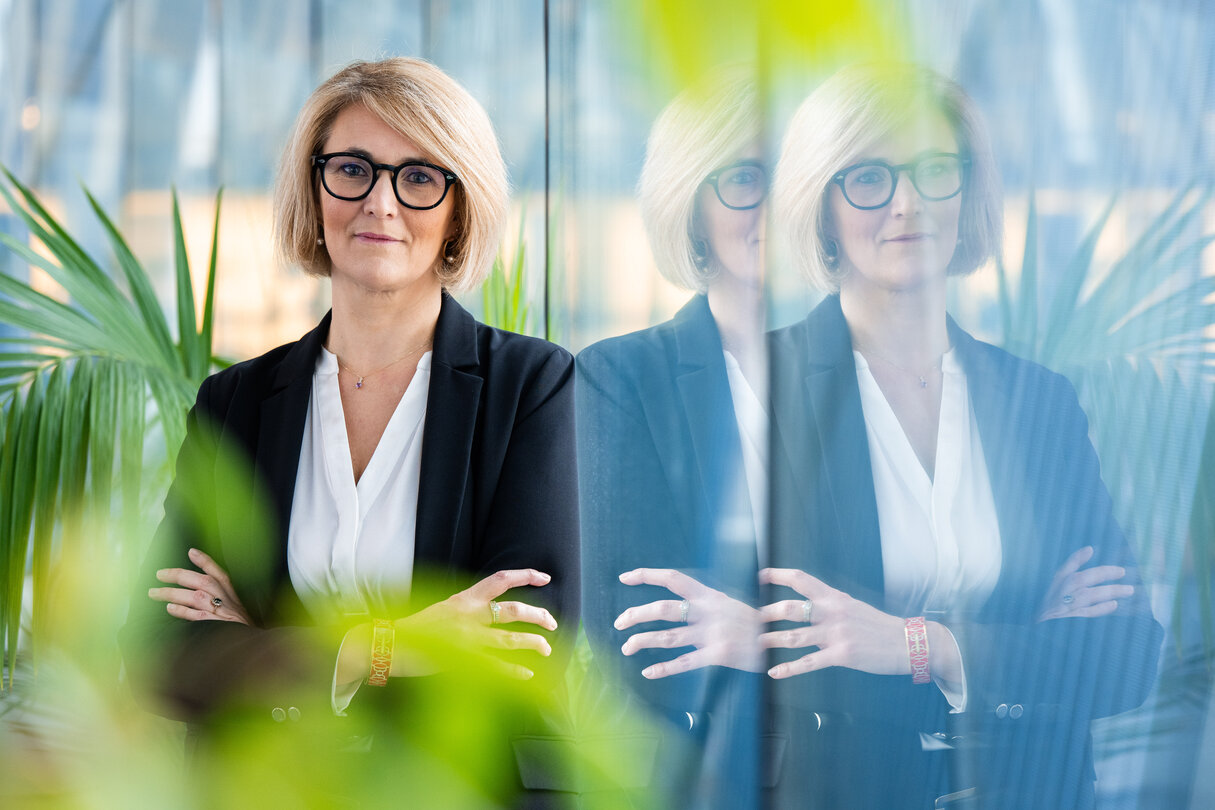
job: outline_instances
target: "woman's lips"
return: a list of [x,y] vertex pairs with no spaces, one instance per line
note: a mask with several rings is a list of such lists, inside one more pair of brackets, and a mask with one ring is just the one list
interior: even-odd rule
[[929,238],[929,235],[925,233],[917,232],[916,233],[902,234],[887,238],[886,241],[890,242],[903,243],[923,241]]
[[361,240],[379,244],[386,243],[395,242],[399,240],[386,235],[366,232],[356,234],[356,238]]

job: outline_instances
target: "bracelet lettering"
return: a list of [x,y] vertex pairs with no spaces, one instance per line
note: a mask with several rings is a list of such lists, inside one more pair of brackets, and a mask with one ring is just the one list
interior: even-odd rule
[[914,684],[928,684],[931,680],[929,669],[929,647],[924,617],[913,617],[905,620],[905,633],[912,674],[912,680]]
[[366,684],[373,686],[386,686],[390,672],[395,636],[395,626],[392,621],[384,619],[373,619],[373,635],[371,647],[372,656],[370,673]]

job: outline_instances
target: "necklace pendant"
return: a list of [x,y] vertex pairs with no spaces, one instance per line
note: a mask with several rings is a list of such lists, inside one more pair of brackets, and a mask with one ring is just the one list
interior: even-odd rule
[[363,385],[363,377],[360,376],[357,381],[356,380],[355,387],[356,389],[360,389]]
[[919,384],[922,389],[926,389],[928,383],[926,378],[920,374],[919,379]]

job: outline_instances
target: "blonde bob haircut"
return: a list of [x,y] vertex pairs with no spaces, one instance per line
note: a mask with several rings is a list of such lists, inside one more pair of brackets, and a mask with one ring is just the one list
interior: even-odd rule
[[958,84],[926,67],[903,63],[866,63],[843,68],[814,90],[797,109],[787,128],[774,178],[772,196],[775,222],[790,243],[793,261],[815,286],[825,292],[838,293],[842,276],[837,250],[832,249],[830,214],[826,201],[834,176],[842,169],[862,159],[866,150],[927,114],[940,113],[950,125],[962,155],[970,160],[963,178],[958,244],[946,272],[963,275],[977,269],[999,249],[1002,241],[1003,208],[1000,181],[988,137],[975,105]]
[[457,292],[477,286],[490,271],[504,227],[509,195],[506,169],[492,125],[484,109],[458,82],[426,60],[400,57],[371,62],[356,60],[319,86],[306,101],[296,121],[278,171],[274,194],[273,215],[275,246],[281,259],[314,275],[327,276],[332,272],[328,251],[317,241],[321,237],[320,186],[311,164],[311,157],[322,152],[338,114],[349,106],[362,105],[400,135],[414,142],[429,159],[459,177],[449,193],[454,194],[454,235],[445,245],[434,271],[444,287]]
[[713,71],[672,100],[652,125],[638,188],[642,218],[656,263],[664,277],[678,287],[704,293],[715,272],[705,240],[697,235],[697,197],[701,186],[710,173],[739,158],[741,153],[759,140],[761,130],[754,66],[732,65]]

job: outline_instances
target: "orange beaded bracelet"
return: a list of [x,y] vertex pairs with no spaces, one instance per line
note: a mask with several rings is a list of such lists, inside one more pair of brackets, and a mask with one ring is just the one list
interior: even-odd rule
[[368,685],[377,686],[386,686],[390,672],[395,636],[395,626],[392,621],[384,619],[373,619],[373,635],[371,647],[372,655],[370,673],[367,681]]
[[912,680],[914,684],[924,684],[929,683],[931,679],[929,671],[929,650],[927,634],[924,617],[913,617],[905,620],[905,633],[912,674]]

